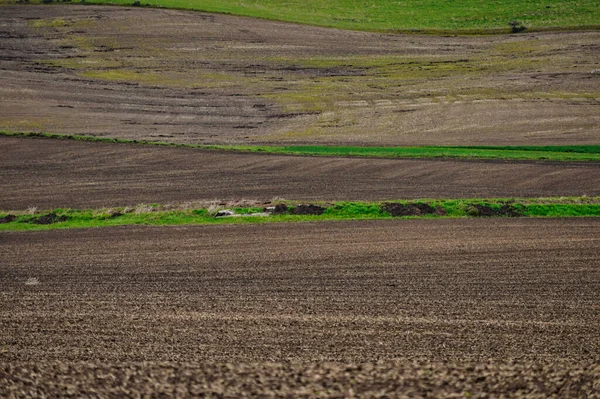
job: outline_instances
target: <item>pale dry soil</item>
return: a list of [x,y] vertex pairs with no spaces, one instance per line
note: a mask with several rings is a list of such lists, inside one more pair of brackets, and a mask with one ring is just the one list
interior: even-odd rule
[[376,145],[444,145],[597,144],[600,131],[600,61],[599,32],[540,33],[474,37],[442,37],[354,32],[186,11],[65,5],[61,6],[2,6],[0,16],[0,129],[80,134],[189,143],[306,143]]
[[276,197],[290,200],[313,201],[374,200],[433,198],[498,198],[600,195],[600,163],[475,161],[336,158],[287,156],[236,153],[139,145],[79,142],[66,140],[32,139],[0,137],[0,182],[0,210],[23,210],[33,206],[41,210],[61,207],[85,209],[118,206],[134,206],[142,203],[179,204],[196,201],[231,200],[269,201]]
[[552,397],[598,397],[600,350],[600,219],[566,219],[422,220],[185,227],[130,227],[42,232],[5,232],[0,234],[0,382],[2,397],[11,392],[62,394],[137,392],[212,393],[217,397],[257,394],[277,396],[350,396],[352,392],[365,397],[415,395],[434,397],[458,395]]

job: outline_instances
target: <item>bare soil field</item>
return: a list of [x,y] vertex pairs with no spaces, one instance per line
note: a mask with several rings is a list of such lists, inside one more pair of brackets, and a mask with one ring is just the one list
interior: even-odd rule
[[0,234],[0,326],[0,381],[8,381],[0,389],[39,392],[116,392],[121,389],[219,393],[254,392],[322,396],[344,390],[367,393],[387,392],[397,396],[418,392],[430,395],[476,393],[574,397],[584,394],[599,396],[600,326],[600,268],[600,219],[495,220],[418,220],[227,226],[179,227],[132,227],[41,232],[7,232]]
[[416,145],[596,144],[600,128],[599,32],[539,33],[483,37],[444,37],[409,35],[390,35],[335,30],[237,17],[171,10],[61,5],[57,6],[2,6],[0,17],[0,128],[19,131],[41,131],[192,143],[294,143]]
[[5,232],[0,235],[2,265],[0,322],[3,326],[3,360],[11,361],[69,360],[130,361],[367,361],[405,357],[426,357],[432,360],[600,360],[600,268],[596,267],[600,254],[600,219],[407,220],[401,223],[386,221],[185,227],[131,227],[40,232]]
[[[104,228],[0,233],[0,397],[115,397],[144,395],[230,397],[600,397],[600,218],[564,219],[463,219]],[[505,145],[597,144],[600,131],[600,32],[533,33],[516,35],[444,37],[353,32],[186,11],[70,5],[0,6],[0,129],[202,144]],[[376,200],[430,198],[600,196],[600,163],[327,158],[250,154],[152,146],[0,137],[0,210],[88,208],[211,200],[270,200],[276,197],[305,201]]]
[[0,210],[22,210],[34,205],[40,209],[63,207],[86,209],[110,206],[125,206],[143,203],[178,203],[200,200],[252,200],[267,201],[277,197],[293,200],[317,201],[410,199],[421,198],[527,197],[600,195],[600,163],[486,161],[373,159],[304,157],[238,153],[136,145],[80,142],[65,140],[29,139],[0,137],[0,153],[2,189],[0,193]]
[[169,397],[180,398],[193,397],[236,398],[260,397],[311,398],[456,398],[460,397],[483,398],[503,397],[536,399],[559,398],[599,398],[600,368],[595,364],[551,363],[452,363],[417,361],[388,361],[375,363],[353,364],[323,363],[309,365],[290,363],[217,364],[211,363],[193,364],[166,362],[155,362],[112,364],[50,362],[0,365],[0,394],[8,398],[39,396],[60,397]]

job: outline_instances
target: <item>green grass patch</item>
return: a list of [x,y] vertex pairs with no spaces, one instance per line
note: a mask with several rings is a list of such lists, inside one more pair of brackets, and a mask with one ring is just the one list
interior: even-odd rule
[[351,156],[381,158],[447,158],[480,159],[532,160],[571,161],[600,161],[600,146],[591,146],[562,146],[528,147],[524,146],[516,147],[450,147],[430,146],[408,147],[365,147],[343,146],[282,146],[243,148],[253,152],[261,152],[285,154],[321,156]]
[[[350,0],[246,0],[242,2],[235,0],[141,0],[141,5],[232,14],[337,28],[370,31],[397,32],[415,32],[441,34],[450,33],[477,34],[504,33],[512,31],[509,22],[518,21],[520,26],[526,27],[525,31],[588,28],[598,28],[600,19],[600,4],[592,0],[495,0],[491,1],[471,0],[366,0],[362,1]],[[134,0],[85,0],[89,4],[114,4],[130,6],[134,4]],[[17,0],[0,0],[0,4],[13,3]]]
[[0,130],[0,136],[31,138],[39,138],[109,143],[133,144],[226,151],[305,156],[348,157],[387,158],[442,158],[475,159],[518,160],[576,161],[600,162],[600,145],[527,146],[481,146],[447,147],[426,146],[414,147],[371,147],[310,145],[312,146],[261,146],[239,145],[216,145],[182,144],[163,142],[130,140],[78,135],[67,135],[31,132],[15,132]]
[[[469,218],[516,217],[600,217],[600,197],[558,197],[554,198],[505,199],[438,199],[404,200],[381,202],[344,202],[301,204],[291,201],[278,201],[279,210],[274,212],[272,208],[252,207],[238,207],[226,208],[235,212],[236,216],[219,217],[215,216],[219,209],[166,209],[157,204],[151,205],[141,205],[135,208],[118,208],[87,210],[65,209],[57,209],[46,211],[0,211],[0,231],[42,230],[76,228],[110,227],[129,225],[143,225],[156,226],[179,225],[234,224],[256,223],[358,220],[398,219],[413,218]],[[301,209],[312,209],[313,214],[302,214]]]

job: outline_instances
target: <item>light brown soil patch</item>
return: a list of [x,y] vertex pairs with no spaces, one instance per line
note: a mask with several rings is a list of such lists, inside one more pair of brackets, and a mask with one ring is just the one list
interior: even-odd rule
[[142,203],[179,203],[202,200],[253,200],[268,201],[275,197],[293,200],[317,201],[330,200],[379,200],[425,198],[528,197],[600,195],[600,163],[574,163],[427,160],[402,160],[302,157],[234,153],[133,145],[0,137],[2,152],[0,210],[22,210],[34,205],[41,209],[52,209],[57,207],[88,208],[136,205]]
[[597,111],[600,97],[600,74],[596,74],[599,32],[542,33],[484,37],[442,37],[351,32],[220,15],[169,10],[76,6],[4,6],[0,15],[0,129],[87,134],[122,138],[202,143],[296,143],[416,145],[596,144],[600,129],[600,118]]

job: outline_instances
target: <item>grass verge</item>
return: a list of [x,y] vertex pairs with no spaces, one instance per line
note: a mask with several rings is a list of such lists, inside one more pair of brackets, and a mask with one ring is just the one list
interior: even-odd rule
[[[524,30],[528,31],[592,28],[598,28],[600,19],[600,8],[596,2],[591,0],[527,0],[504,0],[500,1],[460,0],[441,1],[437,0],[370,0],[366,1],[344,0],[291,0],[287,1],[275,0],[247,0],[243,2],[235,0],[140,0],[137,5],[146,6],[215,12],[345,29],[386,32],[414,32],[434,34],[487,34],[512,32],[509,22],[517,23],[516,32]],[[111,4],[133,6],[135,0],[85,0],[85,4]],[[0,4],[8,4],[16,2],[16,0],[0,0]],[[35,4],[42,0],[30,0]]]
[[15,132],[0,130],[0,136],[30,138],[38,138],[108,143],[133,144],[224,151],[286,155],[340,157],[395,158],[444,158],[467,159],[479,159],[547,161],[563,161],[600,162],[600,145],[541,146],[473,146],[455,147],[451,146],[387,147],[329,146],[322,145],[300,146],[234,145],[216,145],[182,144],[154,141],[144,141],[75,135],[70,135],[30,132]]
[[300,204],[292,201],[279,201],[275,204],[265,204],[264,206],[236,207],[227,208],[236,215],[216,217],[219,207],[210,207],[199,209],[168,209],[160,205],[140,205],[134,208],[117,208],[88,210],[66,209],[57,209],[45,211],[32,210],[24,212],[0,211],[0,231],[44,230],[57,229],[103,227],[130,225],[150,225],[155,226],[178,225],[233,224],[281,222],[333,221],[346,220],[370,220],[408,218],[442,218],[541,217],[600,217],[600,197],[559,197],[555,198],[505,199],[428,199],[411,201],[405,200],[381,202],[344,202]]

